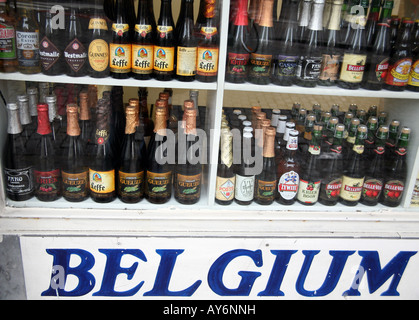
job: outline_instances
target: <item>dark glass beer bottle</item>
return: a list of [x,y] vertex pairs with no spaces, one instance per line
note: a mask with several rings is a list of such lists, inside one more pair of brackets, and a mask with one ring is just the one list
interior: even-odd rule
[[61,75],[64,71],[63,46],[63,34],[59,28],[53,28],[51,14],[49,10],[47,10],[45,15],[45,24],[43,32],[43,36],[39,44],[39,49],[41,68],[42,73],[48,75]]
[[367,126],[363,125],[358,125],[356,139],[351,151],[350,149],[348,160],[343,173],[342,184],[339,201],[343,204],[349,206],[356,206],[361,198],[362,190],[365,177],[365,167],[364,146],[364,142],[367,137]]
[[147,171],[146,177],[145,196],[148,201],[155,204],[162,204],[166,203],[171,199],[172,189],[172,169],[171,165],[164,161],[167,156],[167,149],[163,148],[162,144],[167,143],[166,123],[167,117],[167,112],[165,102],[161,100],[157,100],[155,105],[156,111],[155,126],[148,150]]
[[19,109],[15,103],[7,103],[8,118],[7,139],[3,154],[4,160],[5,185],[6,189],[6,194],[9,199],[16,201],[24,201],[32,198],[34,194],[33,173],[30,161],[26,152],[25,145],[26,139],[21,135],[23,130],[20,120]]
[[139,104],[139,116],[140,126],[143,127],[142,130],[144,133],[144,140],[146,144],[147,149],[148,148],[151,137],[153,133],[154,127],[154,123],[153,121],[149,116],[147,99],[148,95],[148,92],[146,88],[141,88],[138,90]]
[[16,18],[12,13],[7,3],[7,0],[1,0],[0,3],[0,72],[6,72],[4,73],[16,72],[18,69],[17,53],[16,42]]
[[229,129],[223,129],[221,132],[221,136],[220,153],[218,166],[217,171],[216,185],[215,202],[221,205],[229,205],[233,202],[235,194],[235,177],[233,163],[233,136]]
[[90,196],[95,202],[102,203],[107,203],[112,201],[116,198],[115,175],[115,163],[114,152],[111,143],[111,130],[110,126],[111,118],[111,113],[110,98],[98,99],[96,111],[95,149],[93,152],[89,165]]
[[69,104],[67,107],[67,127],[68,145],[63,155],[62,173],[63,195],[64,199],[71,202],[80,202],[87,199],[89,192],[89,179],[85,146],[80,138],[81,131],[79,126],[78,117],[78,106],[75,104]]
[[406,89],[410,91],[418,92],[419,90],[419,20],[416,20],[415,23],[413,38],[412,47],[412,66],[408,82]]
[[386,126],[381,126],[377,132],[376,136],[374,149],[372,157],[368,160],[370,161],[367,167],[365,180],[363,186],[362,194],[360,203],[370,206],[376,206],[380,198],[386,174],[385,157],[384,158],[385,150],[385,143],[388,137],[389,132],[389,128]]
[[199,150],[200,143],[198,140],[196,129],[196,115],[197,113],[193,106],[193,102],[189,100],[184,102],[185,110],[185,117],[184,134],[186,138],[186,152],[182,153],[183,161],[177,163],[174,180],[175,198],[179,203],[191,205],[196,203],[200,200],[202,179],[202,163],[201,159],[203,150]]
[[173,79],[175,71],[174,72],[175,56],[175,50],[176,46],[174,32],[175,26],[172,14],[172,0],[162,0],[160,14],[157,25],[157,33],[154,48],[154,76],[157,80],[164,81],[169,81]]
[[110,74],[113,78],[120,79],[126,79],[130,77],[132,65],[131,43],[130,34],[130,28],[127,9],[124,0],[117,0],[116,5],[116,17],[112,24],[112,39],[109,45],[110,69]]
[[408,171],[407,160],[406,158],[409,140],[410,140],[411,130],[410,128],[404,127],[401,131],[400,137],[396,148],[393,160],[390,166],[386,172],[386,178],[383,185],[383,189],[380,201],[383,205],[390,207],[396,207],[400,205],[402,201],[405,190],[407,179]]
[[253,134],[249,132],[244,132],[243,135],[242,154],[241,163],[238,167],[236,171],[235,180],[235,189],[234,196],[235,202],[241,205],[247,205],[251,204],[254,198],[255,175],[250,172],[254,166],[250,159],[251,155],[253,139]]
[[136,118],[136,103],[131,101],[130,104],[126,108],[126,124],[119,168],[117,186],[118,197],[122,201],[128,203],[138,203],[144,197],[145,165],[144,152],[141,148],[141,144],[136,139],[136,127],[137,123]]
[[110,32],[108,29],[108,22],[104,12],[103,2],[99,0],[95,0],[93,11],[93,13],[90,17],[88,28],[88,68],[87,72],[91,77],[98,78],[103,78],[109,76],[109,52]]
[[38,118],[38,124],[37,133],[40,137],[40,148],[38,149],[38,153],[35,159],[34,167],[35,187],[35,195],[38,200],[43,201],[55,201],[61,197],[61,172],[55,153],[53,145],[52,132],[50,125],[48,114],[48,104],[37,104]]
[[154,16],[150,17],[148,4],[148,0],[140,0],[138,3],[138,12],[137,19],[134,30],[134,37],[132,43],[132,71],[134,79],[143,80],[151,79],[153,71],[154,43],[156,30],[153,27],[153,22]]
[[366,34],[367,48],[371,48],[374,43],[374,38],[377,28],[377,24],[378,24],[381,6],[381,0],[372,0],[366,24]]

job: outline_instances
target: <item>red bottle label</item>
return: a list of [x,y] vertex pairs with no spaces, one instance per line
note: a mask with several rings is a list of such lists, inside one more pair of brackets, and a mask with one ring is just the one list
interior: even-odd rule
[[409,76],[411,69],[412,63],[412,59],[408,58],[406,58],[398,61],[389,67],[389,69],[386,80],[386,84],[394,86],[406,86],[408,82]]
[[60,193],[60,186],[61,174],[59,169],[56,170],[45,172],[34,170],[34,174],[36,183],[36,193],[39,195],[51,195]]
[[366,200],[373,201],[377,201],[381,193],[383,186],[383,182],[377,179],[366,179],[363,186],[362,194],[362,198]]
[[228,56],[228,64],[227,73],[234,75],[241,75],[241,74],[245,75],[247,71],[247,67],[249,63],[250,56],[249,54],[245,54],[229,53]]
[[384,199],[390,202],[396,202],[400,201],[403,194],[404,188],[404,182],[403,182],[399,180],[392,180],[387,182],[384,186]]

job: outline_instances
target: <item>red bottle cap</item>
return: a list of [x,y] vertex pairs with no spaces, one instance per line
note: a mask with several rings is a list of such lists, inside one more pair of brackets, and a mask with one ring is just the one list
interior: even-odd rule
[[238,5],[237,14],[234,23],[234,25],[239,26],[247,26],[248,24],[248,13],[247,9],[248,5],[248,0],[239,0]]
[[39,104],[37,105],[38,117],[38,124],[37,133],[41,135],[46,135],[52,133],[52,132],[49,120],[48,111],[48,104]]

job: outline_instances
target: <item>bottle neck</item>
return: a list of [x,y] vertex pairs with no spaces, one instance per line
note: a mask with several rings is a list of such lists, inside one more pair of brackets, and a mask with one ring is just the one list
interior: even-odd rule
[[238,0],[238,4],[237,2],[238,7],[236,17],[234,23],[234,25],[239,26],[247,26],[248,24],[248,13],[247,8],[248,0]]
[[171,4],[172,4],[171,0],[162,0],[160,12],[159,23],[161,25],[166,25],[170,23],[173,19],[172,18],[172,11]]
[[231,133],[222,133],[221,140],[221,146],[220,144],[221,150],[221,162],[229,168],[232,166],[233,162],[233,151],[232,153],[233,147],[233,137]]
[[52,132],[48,115],[48,111],[47,110],[41,111],[38,110],[38,124],[37,133],[41,135],[47,135],[52,133]]
[[13,110],[8,109],[8,134],[19,134],[23,131],[22,126],[20,122],[19,115],[19,111],[17,108]]
[[302,27],[308,27],[310,20],[311,2],[312,1],[304,1],[302,5],[302,10],[301,12],[299,26]]
[[340,29],[341,18],[342,12],[342,4],[337,4],[333,3],[331,14],[328,25],[328,30],[332,30],[339,31]]
[[267,28],[273,27],[273,17],[272,19],[273,5],[274,4],[273,0],[264,0],[263,3],[263,5],[261,17],[259,25],[261,27],[269,27]]
[[313,6],[313,13],[312,18],[309,25],[309,29],[315,31],[321,31],[323,28],[323,16],[324,6],[324,2],[322,3],[314,3]]
[[380,22],[387,23],[389,24],[391,19],[392,12],[394,5],[394,0],[385,0],[383,6],[380,19],[379,18]]
[[368,20],[377,22],[379,19],[380,12],[381,6],[380,0],[373,0],[371,4],[371,8],[368,16]]
[[147,25],[149,24],[149,20],[148,15],[149,17],[149,11],[148,4],[147,0],[139,0],[138,5],[137,24],[141,24]]

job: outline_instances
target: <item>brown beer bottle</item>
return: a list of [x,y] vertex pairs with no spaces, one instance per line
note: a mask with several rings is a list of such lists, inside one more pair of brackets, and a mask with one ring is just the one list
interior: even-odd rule
[[215,203],[222,205],[229,205],[233,202],[235,194],[234,195],[235,187],[235,176],[233,166],[233,136],[229,129],[225,129],[221,131],[221,137],[220,154],[218,166],[217,171],[216,186]]
[[154,128],[154,124],[153,120],[149,117],[148,106],[147,102],[148,92],[146,88],[139,88],[138,92],[139,102],[139,120],[140,124],[139,125],[143,127],[142,129],[144,133],[144,140],[146,144],[147,148],[148,148],[151,137],[153,133]]

